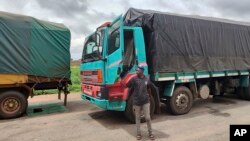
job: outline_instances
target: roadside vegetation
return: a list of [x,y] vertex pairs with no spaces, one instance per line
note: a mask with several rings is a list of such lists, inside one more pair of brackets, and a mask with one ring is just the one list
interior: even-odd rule
[[[72,65],[71,68],[71,77],[72,85],[69,85],[69,88],[70,92],[79,92],[81,88],[80,83],[80,69],[79,65]],[[56,89],[54,90],[39,90],[35,91],[35,95],[53,94],[57,94],[59,92]]]

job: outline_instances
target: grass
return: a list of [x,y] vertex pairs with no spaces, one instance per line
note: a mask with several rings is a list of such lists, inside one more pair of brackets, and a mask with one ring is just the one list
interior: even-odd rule
[[70,91],[75,92],[79,92],[81,88],[80,83],[80,67],[78,66],[71,66],[71,77],[72,85],[68,88],[70,88]]
[[[69,91],[72,92],[79,92],[81,88],[80,83],[80,67],[78,66],[71,66],[71,77],[72,85],[69,85]],[[57,94],[58,92],[58,90],[54,89],[52,90],[39,90],[35,91],[36,96],[37,95],[50,94]]]

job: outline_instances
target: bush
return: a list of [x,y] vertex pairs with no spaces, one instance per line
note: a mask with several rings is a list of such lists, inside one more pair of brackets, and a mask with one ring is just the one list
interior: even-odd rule
[[[81,90],[80,81],[80,67],[78,66],[71,66],[71,77],[72,85],[69,85],[69,91],[72,92],[79,92]],[[58,92],[58,90],[54,89],[52,90],[39,90],[35,91],[36,96],[37,95],[50,94],[57,94]]]
[[69,88],[71,92],[79,92],[81,88],[80,83],[81,85],[80,78],[80,67],[78,66],[71,66],[71,78],[72,84]]

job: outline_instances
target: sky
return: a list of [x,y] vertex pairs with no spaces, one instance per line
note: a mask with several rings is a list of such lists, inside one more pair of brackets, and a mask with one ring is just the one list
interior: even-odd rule
[[125,14],[127,10],[131,7],[141,9],[147,9],[159,11],[166,12],[189,15],[198,15],[202,16],[228,19],[247,22],[250,22],[250,0],[0,0],[0,11],[8,12],[13,13],[31,16],[40,19],[58,23],[62,23],[71,30],[71,57],[75,60],[80,59],[82,51],[84,40],[85,37],[95,31],[96,27],[107,21],[112,21],[116,17],[122,14]]

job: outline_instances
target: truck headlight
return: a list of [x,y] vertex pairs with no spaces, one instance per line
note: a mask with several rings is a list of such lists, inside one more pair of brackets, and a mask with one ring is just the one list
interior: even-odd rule
[[97,97],[101,97],[101,92],[98,92],[97,95]]

